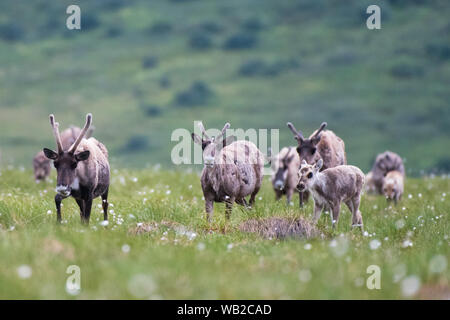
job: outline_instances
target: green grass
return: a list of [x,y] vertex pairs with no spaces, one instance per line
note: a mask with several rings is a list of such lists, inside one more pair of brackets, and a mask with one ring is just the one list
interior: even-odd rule
[[[361,208],[368,236],[363,236],[360,231],[351,229],[350,213],[344,208],[336,232],[332,232],[330,218],[322,216],[318,227],[326,235],[325,239],[305,240],[265,240],[254,234],[246,234],[239,231],[239,224],[250,218],[304,216],[311,219],[312,201],[303,210],[297,207],[297,198],[294,206],[286,206],[285,202],[276,202],[269,182],[266,177],[255,208],[249,212],[235,206],[230,223],[225,221],[223,204],[216,204],[213,223],[209,226],[205,220],[199,177],[196,173],[153,170],[113,170],[110,198],[116,218],[110,213],[110,224],[106,228],[100,225],[99,198],[95,202],[89,228],[81,225],[77,207],[73,199],[63,201],[63,225],[57,226],[53,198],[54,181],[35,185],[30,171],[11,168],[0,171],[0,298],[25,299],[123,299],[127,298],[200,299],[393,299],[411,298],[403,294],[401,283],[411,275],[420,279],[421,287],[413,298],[430,298],[429,289],[441,292],[440,298],[449,292],[450,267],[433,274],[430,269],[430,260],[439,255],[444,257],[448,264],[450,255],[450,219],[448,213],[450,206],[450,179],[439,178],[407,179],[405,196],[398,206],[389,208],[383,198],[363,196]],[[163,222],[179,223],[197,236],[191,238],[164,226],[153,232],[136,235],[129,232],[137,223]],[[81,292],[75,297],[65,292],[68,265],[78,265],[81,269]],[[368,265],[378,265],[381,269],[381,290],[366,289],[367,270]],[[32,268],[32,276],[25,279],[19,277],[17,269],[23,264]],[[370,249],[370,242],[376,239],[382,244],[377,250]],[[402,247],[407,238],[413,243],[412,247]],[[121,250],[126,244],[131,248],[128,253]],[[116,223],[119,216],[124,219],[122,224]]]

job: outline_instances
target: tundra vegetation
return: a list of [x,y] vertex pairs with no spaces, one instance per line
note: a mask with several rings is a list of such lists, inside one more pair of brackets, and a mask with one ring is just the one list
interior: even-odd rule
[[[224,204],[216,204],[213,222],[209,224],[205,221],[201,186],[197,172],[167,171],[154,166],[144,170],[112,169],[110,195],[109,226],[101,226],[103,218],[100,198],[94,200],[90,227],[80,225],[79,209],[74,201],[65,201],[62,225],[55,224],[54,191],[56,172],[52,171],[49,182],[34,184],[31,168],[23,170],[13,167],[1,169],[0,180],[0,256],[3,262],[0,266],[0,298],[51,298],[62,299],[133,298],[273,299],[324,298],[341,299],[448,298],[450,273],[449,263],[450,251],[450,182],[449,177],[408,178],[404,196],[397,206],[388,205],[384,197],[363,195],[361,203],[366,234],[351,228],[351,213],[342,205],[339,225],[333,233],[329,216],[323,215],[316,226],[325,238],[291,239],[278,240],[272,233],[272,241],[257,233],[242,232],[239,227],[247,221],[267,219],[263,226],[276,222],[274,216],[295,222],[302,218],[312,222],[313,204],[312,200],[301,209],[297,206],[286,206],[284,201],[275,202],[270,177],[265,177],[254,208],[250,211],[236,205],[229,221],[224,218]],[[68,265],[78,265],[81,269],[81,292],[73,297],[65,291]],[[381,268],[381,290],[370,290],[366,287],[367,267],[375,264]],[[290,227],[282,220],[280,227],[295,231],[301,224]]]

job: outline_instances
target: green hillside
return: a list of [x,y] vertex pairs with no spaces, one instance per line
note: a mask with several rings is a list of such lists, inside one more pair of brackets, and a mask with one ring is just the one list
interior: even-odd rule
[[[55,146],[47,117],[52,112],[63,127],[73,123],[81,126],[86,112],[93,112],[96,137],[106,144],[113,158],[113,165],[120,167],[142,167],[160,162],[163,166],[171,166],[170,151],[175,144],[169,140],[174,128],[193,129],[193,121],[202,119],[207,127],[222,127],[226,120],[235,128],[279,128],[282,146],[295,143],[285,123],[292,120],[307,135],[324,120],[345,141],[349,162],[367,170],[376,153],[390,149],[404,156],[409,174],[417,174],[422,170],[450,170],[450,90],[450,5],[449,1],[403,0],[380,1],[254,0],[204,1],[200,0],[134,1],[117,0],[62,1],[46,1],[2,0],[0,4],[0,150],[2,165],[13,163],[28,166],[34,153],[44,146]],[[378,4],[382,9],[382,30],[368,30],[365,25],[367,4]],[[68,4],[79,4],[82,12],[82,30],[68,31],[65,25]]]

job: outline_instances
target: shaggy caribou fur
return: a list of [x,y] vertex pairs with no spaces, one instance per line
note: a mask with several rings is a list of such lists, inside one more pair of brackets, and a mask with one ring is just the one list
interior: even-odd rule
[[230,136],[223,140],[223,137],[230,124],[226,124],[219,135],[214,138],[210,138],[207,134],[201,122],[199,126],[202,132],[202,138],[192,132],[192,138],[194,142],[202,146],[203,153],[204,167],[201,178],[201,184],[205,200],[205,206],[208,221],[211,221],[214,202],[226,202],[226,217],[229,219],[232,209],[233,202],[247,206],[245,197],[250,195],[250,207],[254,204],[256,195],[261,187],[263,176],[264,156],[252,142],[246,141],[234,141],[235,137]]
[[273,173],[271,179],[273,188],[276,196],[276,200],[278,200],[284,195],[286,195],[288,205],[290,204],[292,196],[296,191],[299,194],[300,206],[304,205],[301,193],[296,190],[297,184],[297,172],[300,166],[300,158],[294,147],[284,147],[275,157],[269,157]]
[[88,224],[89,222],[93,199],[97,197],[101,196],[103,201],[104,220],[107,220],[107,214],[108,204],[107,200],[109,187],[110,169],[108,159],[108,152],[104,145],[92,137],[88,139],[84,138],[91,124],[92,114],[86,115],[86,123],[76,139],[70,147],[66,150],[63,146],[61,137],[59,133],[59,124],[54,120],[54,116],[50,114],[50,122],[52,126],[57,146],[57,152],[44,148],[44,152],[47,157],[52,160],[57,171],[57,183],[55,201],[57,212],[57,221],[61,223],[61,200],[70,196],[74,197],[80,209],[81,222]]
[[[301,131],[297,131],[292,123],[288,122],[287,125],[289,127],[298,143],[297,150],[301,161],[305,160],[309,164],[315,164],[319,159],[323,159],[323,166],[321,170],[325,170],[334,167],[347,164],[345,149],[345,144],[343,140],[334,134],[334,132],[329,130],[324,130],[328,123],[323,122],[319,128],[307,139],[304,137]],[[304,200],[308,199],[308,192],[300,192],[300,205],[302,205]]]
[[383,181],[383,193],[387,200],[393,200],[396,204],[400,200],[403,194],[404,190],[404,176],[401,172],[397,171],[389,171],[386,175]]
[[360,226],[362,231],[363,222],[361,214],[359,210],[361,194],[364,184],[365,177],[362,171],[357,167],[348,165],[342,165],[319,172],[323,165],[323,161],[321,158],[316,164],[312,165],[307,164],[305,160],[302,161],[301,167],[298,173],[299,187],[300,191],[310,190],[314,200],[314,223],[317,223],[324,208],[330,208],[333,216],[332,221],[334,229],[338,221],[340,212],[340,206],[342,201],[347,205],[352,214],[352,226]]
[[[51,160],[47,158],[42,150],[40,150],[33,159],[33,164],[34,174],[36,182],[47,179],[50,174],[51,170]],[[63,131],[60,135],[61,139],[61,143],[63,147],[63,149],[67,149],[74,143],[78,136],[81,132],[81,128],[74,126],[70,126],[69,128]],[[92,135],[93,129],[94,128],[90,127],[86,134],[86,139]]]
[[388,172],[392,171],[396,171],[400,172],[404,177],[405,171],[402,159],[399,155],[393,152],[389,151],[385,151],[377,156],[371,171],[374,185],[378,194],[383,194],[382,190],[384,177],[386,176]]

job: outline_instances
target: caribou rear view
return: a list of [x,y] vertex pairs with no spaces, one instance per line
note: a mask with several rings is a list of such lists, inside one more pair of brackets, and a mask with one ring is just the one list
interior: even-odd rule
[[107,150],[105,146],[93,137],[85,140],[85,135],[89,131],[92,120],[92,116],[89,112],[86,117],[86,122],[84,128],[79,132],[78,136],[71,146],[66,149],[63,145],[59,131],[59,124],[56,122],[53,114],[50,115],[50,121],[57,146],[57,152],[44,147],[43,151],[46,157],[53,161],[54,166],[57,171],[57,181],[55,201],[57,212],[57,222],[61,223],[61,203],[63,199],[72,196],[76,201],[80,209],[80,214],[82,223],[89,224],[89,222],[93,199],[101,196],[104,215],[104,220],[107,220],[108,196],[110,177],[110,169]]

